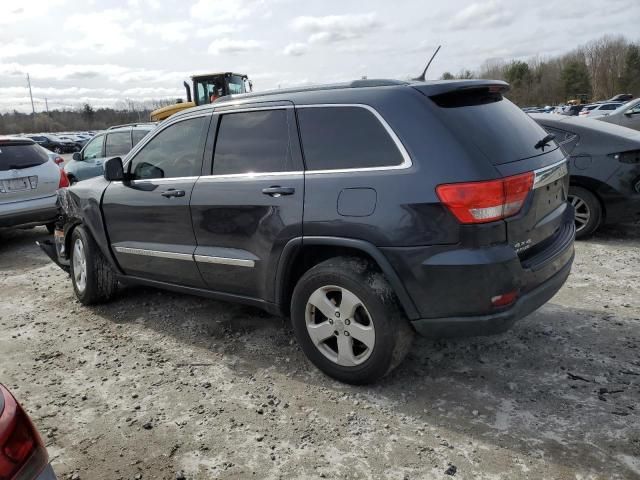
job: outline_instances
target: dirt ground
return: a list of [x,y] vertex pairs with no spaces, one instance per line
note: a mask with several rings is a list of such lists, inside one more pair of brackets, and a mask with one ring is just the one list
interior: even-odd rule
[[83,307],[75,300],[70,281],[33,243],[45,230],[0,232],[0,379],[19,397],[44,436],[56,472],[63,479],[345,478],[396,479],[621,479],[640,478],[640,224],[606,229],[589,241],[577,243],[577,260],[566,287],[547,305],[501,336],[443,341],[418,340],[403,365],[377,385],[356,388],[333,381],[314,369],[306,360],[283,321],[247,307],[149,289],[125,289],[113,303],[94,308]]

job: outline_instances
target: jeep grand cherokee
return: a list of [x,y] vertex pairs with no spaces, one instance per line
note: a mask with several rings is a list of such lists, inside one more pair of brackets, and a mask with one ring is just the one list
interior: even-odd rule
[[368,79],[345,84],[233,96],[173,115],[143,140],[123,159],[108,160],[104,175],[68,188],[60,196],[62,218],[53,243],[42,245],[50,256],[69,270],[75,292],[81,303],[91,304],[112,298],[118,282],[151,286],[258,306],[272,313],[290,317],[298,340],[307,357],[324,372],[347,383],[373,382],[397,365],[408,351],[414,331],[431,336],[488,334],[502,331],[549,300],[564,283],[572,266],[574,233],[573,209],[567,202],[568,174],[564,155],[551,136],[503,96],[509,87],[505,82],[477,80],[417,83]]

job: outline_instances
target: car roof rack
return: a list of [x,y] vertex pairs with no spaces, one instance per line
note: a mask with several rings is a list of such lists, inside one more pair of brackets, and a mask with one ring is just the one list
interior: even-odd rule
[[107,128],[107,130],[111,130],[124,127],[134,127],[138,126],[155,125],[158,123],[156,122],[135,122],[137,123],[132,123],[117,125],[112,126]]

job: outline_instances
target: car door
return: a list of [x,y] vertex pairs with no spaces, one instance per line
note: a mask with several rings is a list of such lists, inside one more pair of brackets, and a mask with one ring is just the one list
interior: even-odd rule
[[205,140],[211,118],[210,112],[188,117],[181,117],[166,125],[134,150],[125,164],[126,180],[121,182],[113,182],[107,187],[103,199],[103,211],[106,228],[113,252],[121,268],[126,274],[151,280],[196,287],[203,287],[203,281],[193,257],[196,246],[189,205],[194,184],[201,173]]
[[195,252],[195,258],[208,289],[273,302],[275,294],[275,274],[282,249],[289,240],[302,235],[302,224],[304,189],[304,174],[293,109],[289,103],[255,109],[245,106],[243,110],[234,109],[222,111],[214,116],[208,145],[215,143],[212,168],[196,182],[191,201],[193,225],[198,245]]
[[622,113],[620,116],[619,124],[623,126],[637,130],[640,130],[640,103],[637,103],[633,106],[632,106]]
[[70,160],[65,167],[65,171],[74,177],[78,181],[97,176],[102,174],[102,163],[104,160],[104,145],[105,135],[100,135],[95,137],[89,142],[88,142],[80,153],[80,160]]

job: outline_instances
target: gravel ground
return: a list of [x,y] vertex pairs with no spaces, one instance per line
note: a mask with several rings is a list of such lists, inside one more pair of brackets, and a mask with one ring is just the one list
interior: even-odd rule
[[74,298],[70,281],[33,243],[45,234],[44,229],[0,233],[0,379],[19,397],[43,434],[56,471],[61,479],[331,478],[592,479],[640,478],[640,224],[606,229],[589,241],[577,243],[577,259],[568,283],[550,303],[515,326],[509,333],[493,337],[440,341],[417,340],[406,361],[385,380],[371,387],[353,387],[335,382],[312,368],[296,345],[289,327],[283,321],[251,308],[149,289],[125,289],[113,303],[93,308],[82,307]]

